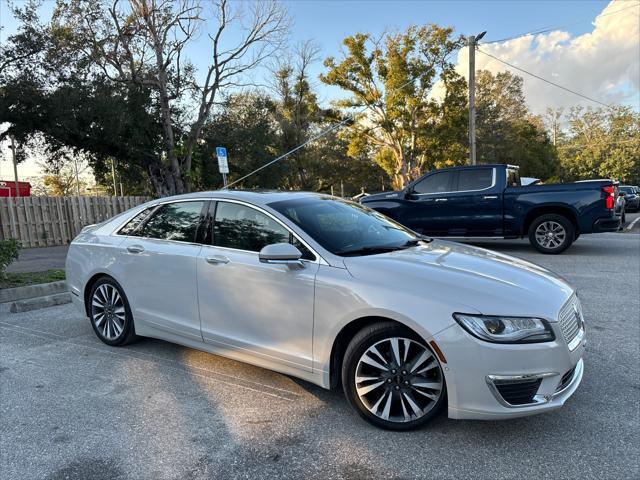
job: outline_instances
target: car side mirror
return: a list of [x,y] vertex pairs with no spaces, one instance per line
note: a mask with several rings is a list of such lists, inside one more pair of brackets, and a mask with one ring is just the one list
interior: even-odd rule
[[413,188],[409,187],[408,187],[404,190],[403,194],[403,198],[408,199],[415,199],[415,196],[413,192]]
[[259,261],[263,263],[274,264],[281,264],[293,266],[298,266],[302,267],[304,265],[301,260],[302,254],[298,248],[289,243],[275,243],[263,247],[259,253]]

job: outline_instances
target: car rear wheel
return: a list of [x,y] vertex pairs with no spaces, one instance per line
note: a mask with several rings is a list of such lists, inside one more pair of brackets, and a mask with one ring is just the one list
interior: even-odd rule
[[367,327],[359,332],[351,341],[345,353],[342,369],[342,382],[346,398],[354,409],[365,419],[376,426],[393,430],[406,430],[416,428],[426,423],[438,413],[445,403],[446,389],[444,376],[439,360],[426,344],[408,329],[392,322],[382,322]]
[[93,285],[89,298],[89,306],[90,320],[94,331],[100,340],[111,346],[121,346],[130,343],[136,339],[133,319],[128,301],[120,285],[113,279],[109,277],[102,277]]
[[554,214],[545,214],[535,219],[530,226],[528,235],[530,242],[539,252],[547,254],[558,254],[564,251],[572,244],[575,239],[575,229],[571,221],[562,215]]

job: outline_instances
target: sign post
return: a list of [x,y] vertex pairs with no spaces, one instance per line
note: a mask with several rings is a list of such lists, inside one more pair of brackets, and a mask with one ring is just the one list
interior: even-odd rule
[[218,163],[219,171],[223,177],[223,188],[226,189],[227,187],[227,178],[226,176],[229,171],[228,163],[227,152],[225,147],[216,147],[216,152]]

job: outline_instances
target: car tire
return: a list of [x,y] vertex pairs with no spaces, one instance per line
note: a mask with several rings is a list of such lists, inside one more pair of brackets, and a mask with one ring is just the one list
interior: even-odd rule
[[528,234],[530,243],[540,252],[546,254],[558,254],[566,250],[573,242],[575,238],[575,229],[571,221],[563,215],[555,214],[546,214],[538,217],[531,223]]
[[436,416],[446,403],[446,384],[443,371],[438,358],[426,343],[409,329],[394,322],[379,322],[364,328],[355,335],[345,351],[341,373],[343,389],[349,403],[361,417],[378,427],[391,430],[408,430],[420,427]]
[[135,330],[133,318],[128,300],[121,286],[112,277],[104,276],[97,280],[92,287],[88,300],[89,319],[95,333],[101,341],[110,346],[123,346],[133,342],[138,339]]

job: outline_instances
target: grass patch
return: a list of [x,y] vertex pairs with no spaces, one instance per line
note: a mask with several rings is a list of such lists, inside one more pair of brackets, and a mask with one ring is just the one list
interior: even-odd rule
[[0,288],[9,288],[18,287],[36,284],[46,283],[63,280],[65,279],[65,272],[61,269],[52,269],[47,271],[37,272],[15,273],[6,273],[4,279],[0,279]]

